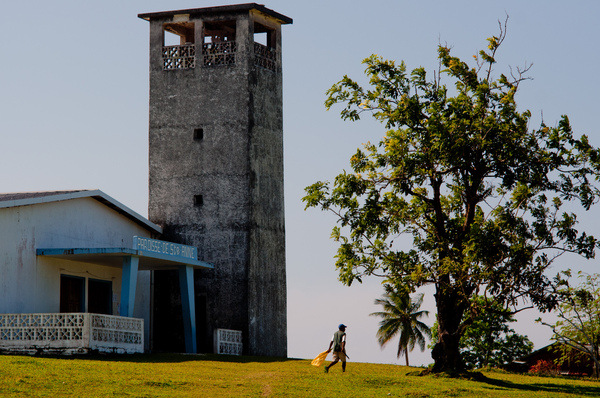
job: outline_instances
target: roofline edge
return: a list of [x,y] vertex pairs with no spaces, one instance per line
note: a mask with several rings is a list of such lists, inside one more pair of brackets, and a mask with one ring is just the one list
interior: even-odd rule
[[188,14],[192,15],[197,14],[208,14],[222,12],[249,11],[254,9],[281,21],[281,24],[293,24],[293,19],[266,7],[262,4],[252,3],[243,3],[239,4],[188,9],[143,13],[138,14],[138,18],[148,21],[154,17],[158,18],[181,14]]
[[49,203],[89,197],[98,201],[103,204],[107,205],[135,222],[144,226],[149,229],[153,230],[162,235],[162,227],[152,222],[130,208],[98,189],[92,190],[81,190],[65,193],[32,198],[16,199],[4,201],[0,201],[0,209]]

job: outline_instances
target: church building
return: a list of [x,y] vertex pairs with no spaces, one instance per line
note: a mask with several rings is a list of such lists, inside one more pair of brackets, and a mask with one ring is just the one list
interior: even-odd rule
[[149,182],[148,220],[99,190],[88,190],[0,194],[0,351],[28,350],[138,352],[161,351],[210,352],[286,357],[287,353],[285,242],[283,183],[283,147],[281,25],[292,23],[292,19],[256,3],[140,14],[150,27]]

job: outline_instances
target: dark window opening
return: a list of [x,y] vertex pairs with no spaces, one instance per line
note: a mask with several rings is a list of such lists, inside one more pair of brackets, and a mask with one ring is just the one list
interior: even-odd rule
[[103,280],[89,279],[88,282],[88,312],[93,313],[109,315],[112,315],[112,282]]
[[236,37],[236,21],[220,21],[218,22],[205,22],[204,27],[203,40],[203,44],[214,43],[219,43],[229,41],[235,41]]
[[85,312],[85,278],[66,275],[61,275],[60,288],[60,312],[62,313]]
[[194,129],[194,140],[195,140],[199,141],[204,139],[204,133],[203,128],[198,128]]
[[203,196],[201,195],[195,195],[194,198],[194,205],[197,206],[202,206],[203,204]]
[[195,314],[197,325],[196,329],[197,331],[197,346],[198,352],[205,353],[212,352],[213,348],[210,343],[213,340],[208,338],[210,334],[208,328],[209,323],[208,318],[207,303],[207,299],[206,294],[201,294],[195,296],[195,307],[196,311]]

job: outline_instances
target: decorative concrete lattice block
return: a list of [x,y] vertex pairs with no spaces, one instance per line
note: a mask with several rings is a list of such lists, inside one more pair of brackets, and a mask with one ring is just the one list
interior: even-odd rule
[[104,352],[131,353],[139,353],[144,352],[143,319],[84,313],[48,313],[44,314],[0,314],[0,351],[23,352],[29,352],[44,351],[66,353],[85,352],[92,350],[96,350]]
[[240,331],[224,329],[216,329],[214,333],[214,352],[219,354],[234,355],[242,355],[243,348],[242,339],[242,332]]

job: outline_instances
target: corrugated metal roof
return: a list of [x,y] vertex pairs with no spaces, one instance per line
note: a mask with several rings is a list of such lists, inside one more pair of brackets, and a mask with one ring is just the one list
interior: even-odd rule
[[0,202],[5,201],[9,201],[25,199],[31,199],[44,197],[51,196],[60,195],[68,193],[84,192],[90,190],[64,190],[60,191],[43,191],[27,192],[5,193],[0,193]]

